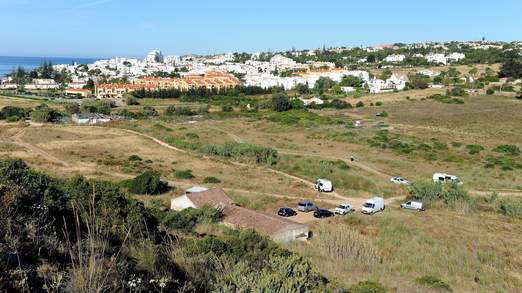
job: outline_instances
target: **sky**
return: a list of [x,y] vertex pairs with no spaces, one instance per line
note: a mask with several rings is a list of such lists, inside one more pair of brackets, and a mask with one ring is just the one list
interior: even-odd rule
[[166,55],[201,54],[213,54],[229,52],[247,52],[318,48],[322,47],[372,45],[405,42],[460,40],[478,40],[482,38],[505,41],[522,40],[522,0],[440,0],[434,1],[412,0],[374,0],[370,1],[336,0],[182,0],[149,0],[145,1],[129,0],[0,0],[0,56],[91,57],[97,58],[121,56],[142,57],[150,50],[161,49]]

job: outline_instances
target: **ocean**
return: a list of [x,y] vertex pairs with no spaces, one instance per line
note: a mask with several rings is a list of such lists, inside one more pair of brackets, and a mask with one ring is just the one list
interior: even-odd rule
[[44,61],[51,62],[55,65],[60,64],[71,64],[76,61],[79,64],[87,64],[92,63],[100,59],[88,58],[80,58],[58,57],[22,57],[4,56],[0,56],[0,78],[4,77],[15,69],[19,66],[23,67],[27,71],[29,71],[40,66]]

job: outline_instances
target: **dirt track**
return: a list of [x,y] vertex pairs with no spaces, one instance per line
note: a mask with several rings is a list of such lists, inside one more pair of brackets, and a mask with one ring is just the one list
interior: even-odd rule
[[[26,142],[22,139],[26,129],[25,127],[11,136],[11,141],[15,144],[28,150],[40,156],[46,160],[72,170],[80,170],[86,167],[79,164],[74,164],[63,160],[32,144]],[[305,156],[311,156],[344,161],[348,164],[371,173],[387,181],[391,176],[372,167],[357,161],[352,161],[346,158],[299,152],[283,150],[278,150],[280,153]],[[364,202],[364,198],[356,198],[343,196],[335,192],[327,194],[336,199],[317,199],[336,205],[347,202],[355,206],[360,206]],[[178,152],[190,154],[190,152],[172,146],[154,137],[132,130],[117,128],[111,128],[116,129],[148,139],[165,148]],[[468,190],[473,196],[487,196],[494,192],[499,196],[522,196],[522,191],[516,190]],[[293,180],[314,189],[314,183],[291,174],[265,167],[257,167]],[[124,179],[132,178],[135,175],[101,170],[95,170],[96,172]],[[169,181],[169,184],[185,187],[191,187],[190,183],[179,181]],[[384,200],[387,204],[394,201],[402,197],[395,197]],[[275,194],[264,194],[271,196],[280,198],[294,198]],[[248,165],[236,162],[231,162],[232,164],[243,167]],[[238,140],[244,142],[244,140],[235,135]],[[244,190],[235,190],[242,192],[252,192]],[[232,135],[228,131],[226,135]],[[30,127],[38,127],[36,126],[27,126]],[[207,159],[211,158],[203,156]]]

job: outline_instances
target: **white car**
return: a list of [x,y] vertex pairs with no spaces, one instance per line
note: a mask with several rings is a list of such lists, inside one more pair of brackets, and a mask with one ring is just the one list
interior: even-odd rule
[[345,215],[351,213],[356,210],[351,206],[352,205],[345,203],[343,203],[341,204],[335,208],[335,213],[341,215]]
[[410,185],[410,182],[407,180],[401,177],[395,176],[397,177],[393,177],[389,180],[393,183],[400,185]]
[[410,201],[407,202],[400,205],[400,207],[404,209],[408,209],[420,211],[425,211],[424,206],[422,202]]

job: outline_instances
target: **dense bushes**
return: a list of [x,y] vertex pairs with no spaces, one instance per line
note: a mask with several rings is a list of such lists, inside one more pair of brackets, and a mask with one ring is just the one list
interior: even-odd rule
[[22,108],[13,106],[4,106],[0,111],[0,120],[6,119],[7,120],[12,121],[16,121],[27,118],[31,110],[26,108]]
[[451,98],[450,96],[446,95],[445,95],[436,94],[431,96],[428,98],[442,103],[453,104],[464,104],[464,100],[457,98]]
[[417,182],[411,185],[408,200],[414,200],[421,201],[428,205],[431,204],[441,203],[452,208],[461,208],[466,205],[469,208],[474,208],[475,203],[463,188],[463,187],[454,183],[443,184],[439,183],[435,183],[431,181],[425,182]]
[[34,122],[41,122],[39,123],[48,122],[55,122],[59,120],[62,117],[60,113],[51,108],[44,104],[34,108],[36,109],[31,112],[31,120]]
[[213,208],[189,209],[180,212],[165,211],[163,207],[154,203],[150,209],[131,199],[114,183],[94,181],[79,177],[66,180],[54,178],[31,170],[20,160],[0,161],[0,279],[0,291],[15,292],[233,292],[240,290],[251,292],[279,292],[289,290],[303,292],[325,292],[327,282],[306,259],[280,247],[269,239],[250,230],[233,231],[223,227],[220,236],[203,236],[194,232],[198,224],[213,224],[221,219],[221,210]]
[[218,156],[232,159],[238,161],[258,164],[267,165],[273,165],[277,163],[279,157],[277,151],[271,148],[251,144],[231,142],[228,142],[222,145],[204,144],[200,144],[191,142],[171,136],[168,136],[163,138],[167,143],[175,145],[175,146],[183,149],[187,149],[211,156]]
[[203,181],[203,183],[208,184],[216,184],[221,183],[221,180],[220,179],[216,177],[211,176],[209,177],[205,177]]
[[[139,241],[145,237],[155,238],[159,235],[156,228],[157,222],[140,203],[125,198],[125,194],[113,183],[90,181],[78,176],[69,180],[57,179],[31,170],[20,160],[8,160],[0,162],[0,212],[2,216],[0,220],[0,291],[14,291],[42,292],[43,287],[51,288],[55,291],[97,291],[103,288],[112,291],[121,291],[129,275],[139,273],[135,268],[131,259],[125,257],[125,253],[117,253],[127,241]],[[174,277],[166,270],[164,274]],[[89,275],[91,281],[86,281]]]
[[105,114],[107,115],[111,113],[112,109],[115,105],[113,101],[107,100],[87,99],[85,100],[84,100],[81,106],[81,112],[90,113],[96,113]]
[[350,288],[348,292],[351,293],[386,293],[386,288],[382,285],[380,283],[373,281],[369,280],[367,281],[363,281],[356,284],[351,287]]
[[503,214],[510,217],[517,218],[522,218],[522,199],[516,198],[505,198],[500,201],[500,203],[499,207],[502,214]]
[[168,191],[168,183],[161,181],[159,172],[147,171],[139,175],[133,179],[124,181],[122,185],[128,188],[129,192],[136,194],[159,194]]
[[181,230],[187,232],[193,231],[193,230],[197,224],[206,224],[215,223],[221,220],[223,215],[221,210],[209,206],[205,206],[199,209],[195,209],[191,208],[180,211],[168,211],[163,218],[161,222],[166,228],[171,229]]
[[288,110],[292,109],[292,104],[289,99],[286,93],[284,92],[278,92],[273,94],[271,102],[271,106],[273,111],[280,112],[288,111]]
[[276,164],[278,160],[278,154],[276,150],[266,147],[258,146],[256,145],[232,142],[228,142],[221,146],[209,145],[205,145],[198,149],[208,155],[219,156],[228,158],[232,158],[241,161],[247,161],[252,162],[257,164],[272,165]]
[[493,149],[493,151],[500,153],[506,154],[507,155],[516,156],[520,155],[521,151],[520,150],[517,146],[513,145],[500,145]]
[[170,89],[151,90],[141,89],[133,92],[133,96],[140,98],[155,98],[159,99],[187,97],[204,98],[210,98],[216,96],[237,96],[241,94],[248,95],[270,94],[273,90],[271,88],[267,89],[264,89],[260,87],[252,86],[240,86],[238,87],[220,90],[216,89],[209,89],[203,88],[193,89],[186,91],[182,91],[174,88]]
[[175,177],[178,179],[190,179],[194,178],[194,175],[193,175],[191,170],[177,170],[179,171],[175,171]]
[[416,282],[419,284],[430,288],[444,290],[452,292],[452,290],[450,286],[445,282],[439,278],[434,276],[428,275],[424,276],[416,279]]

